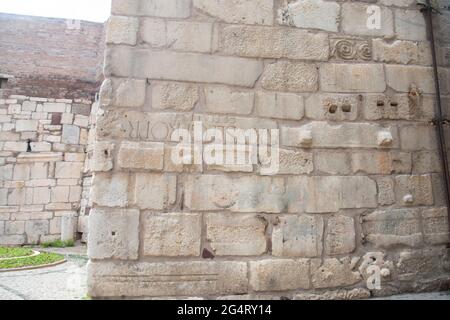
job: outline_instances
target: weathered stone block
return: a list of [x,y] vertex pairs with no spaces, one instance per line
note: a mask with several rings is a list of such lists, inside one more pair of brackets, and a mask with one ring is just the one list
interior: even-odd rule
[[194,8],[195,8],[209,15],[229,23],[246,24],[250,24],[273,25],[273,0],[256,0],[252,1],[242,0],[231,0],[220,2],[213,0],[193,0]]
[[71,178],[77,179],[81,177],[84,164],[83,162],[58,162],[56,163],[55,172],[55,177],[58,178],[72,179]]
[[441,208],[435,208],[422,211],[422,220],[424,239],[426,243],[431,244],[445,244],[449,243],[450,239],[449,225],[448,216],[448,212],[446,206]]
[[248,293],[247,262],[226,261],[216,262],[194,261],[192,262],[175,262],[153,263],[144,262],[138,263],[128,263],[116,264],[112,262],[88,263],[88,292],[91,297],[150,297],[173,296],[199,296]]
[[177,50],[195,52],[200,52],[207,53],[212,51],[213,23],[197,22],[167,21],[167,42],[173,50]]
[[135,45],[137,41],[137,34],[139,26],[139,21],[137,18],[121,16],[111,16],[107,22],[106,43],[119,44]]
[[314,300],[312,301],[321,300],[347,300],[368,299],[372,296],[369,290],[361,288],[357,288],[355,289],[347,290],[343,289],[341,290],[321,292],[320,294],[308,293],[302,293],[295,295],[294,299],[297,300]]
[[395,190],[396,194],[397,204],[402,206],[407,205],[412,205],[416,206],[421,205],[433,205],[434,201],[432,183],[430,175],[404,175],[400,176],[395,176]]
[[316,216],[301,215],[299,216],[282,216],[277,219],[277,225],[274,226],[272,234],[272,255],[281,257],[285,256],[292,257],[302,257],[306,258],[313,257],[319,257],[322,253],[322,244],[324,224],[322,217]]
[[297,62],[279,61],[266,66],[262,79],[262,88],[269,90],[295,92],[315,92],[318,88],[318,74],[317,69],[314,65]]
[[[308,152],[300,151],[295,151],[284,149],[280,149],[279,154],[279,169],[275,173],[276,174],[296,175],[301,174],[308,174],[312,172],[314,168],[313,159],[313,154]],[[270,160],[266,159],[260,155],[260,161],[263,166],[270,167]],[[270,172],[267,173],[261,170],[260,175],[272,175],[274,172]]]
[[437,150],[436,130],[431,126],[418,124],[416,125],[409,125],[401,127],[400,132],[401,146],[403,150],[413,151],[430,150]]
[[96,141],[94,147],[92,157],[89,161],[89,167],[91,171],[96,172],[105,172],[109,171],[113,169],[113,152],[115,147],[115,143],[104,141]]
[[262,217],[252,214],[246,214],[242,215],[230,214],[213,213],[205,215],[206,234],[206,238],[215,255],[224,256],[230,256],[234,255],[241,256],[247,256],[260,255],[265,253],[267,248],[267,241],[265,237],[265,233],[267,225],[267,221]]
[[148,18],[142,18],[141,20],[140,35],[143,41],[148,44],[152,47],[157,48],[165,47],[167,44],[167,34],[166,30],[167,26],[164,20],[160,19]]
[[418,246],[422,243],[423,237],[420,228],[420,220],[419,211],[416,209],[396,209],[398,210],[381,211],[377,211],[363,217],[362,227],[365,240],[373,244],[378,248],[390,248],[401,245],[402,246],[414,247]]
[[361,276],[359,272],[353,270],[354,266],[350,258],[337,259],[333,258],[334,259],[326,259],[322,261],[321,259],[311,259],[311,276],[312,286],[315,288],[329,288],[353,285],[357,283],[361,280]]
[[[378,148],[382,147],[386,148],[399,146],[399,141],[396,127],[382,127],[376,124],[364,123],[348,123],[336,125],[329,124],[326,122],[312,122],[304,126],[295,128],[285,127],[281,127],[281,142],[282,146],[297,147],[336,148],[352,148],[356,147],[373,148]],[[393,141],[387,145],[380,145],[379,136],[379,132],[387,132],[391,134]],[[311,138],[305,141],[305,134],[309,132]]]
[[342,175],[348,174],[352,171],[351,164],[350,156],[348,153],[339,151],[337,152],[329,151],[331,152],[316,152],[314,156],[314,165],[316,170],[322,173],[326,173],[336,175]]
[[177,176],[155,174],[141,173],[136,175],[136,183],[134,193],[134,202],[139,208],[143,209],[164,210],[174,204],[176,200],[177,190]]
[[132,209],[124,210],[113,209],[105,210],[97,208],[90,213],[89,220],[90,227],[88,239],[89,244],[88,254],[91,259],[109,259],[134,260],[138,258],[139,240],[139,210]]
[[289,177],[287,181],[287,194],[286,192],[288,210],[292,213],[304,212],[309,213],[318,213],[337,212],[341,209],[364,208],[373,208],[377,207],[377,198],[376,200],[377,191],[375,181],[363,176],[343,177],[334,176],[328,177]]
[[397,9],[394,11],[395,15],[395,29],[397,38],[406,40],[425,41],[427,40],[427,30],[425,18],[423,14],[418,14],[416,10],[409,10]]
[[303,97],[298,95],[292,94],[278,93],[258,92],[256,96],[256,109],[258,116],[267,118],[271,118],[293,120],[299,120],[303,118],[304,114],[304,102]]
[[356,238],[355,223],[353,218],[348,216],[336,215],[338,216],[333,216],[328,219],[327,232],[325,238],[325,251],[327,255],[349,254],[353,252],[356,248]]
[[145,213],[143,219],[143,231],[144,235],[143,242],[143,254],[146,256],[200,256],[202,219],[200,214],[176,213],[166,213],[162,214],[156,213]]
[[431,65],[432,62],[431,51],[429,44],[425,42],[418,42],[397,40],[392,43],[388,43],[381,39],[375,39],[372,41],[374,61],[396,64],[404,64],[427,65]]
[[411,66],[390,65],[386,65],[386,77],[387,85],[393,89],[400,92],[410,92],[412,85],[416,86],[424,93],[429,94],[433,94],[435,91],[435,87],[433,73],[431,67]]
[[197,103],[199,99],[199,91],[197,86],[188,84],[176,83],[159,83],[152,86],[152,108],[159,110],[173,109],[179,111],[189,111],[193,109]]
[[378,201],[380,205],[390,205],[395,203],[395,201],[394,182],[392,178],[388,177],[381,177],[376,179],[378,188]]
[[409,153],[397,152],[378,152],[363,151],[357,152],[351,154],[353,174],[361,172],[369,174],[379,174],[406,173],[406,174],[411,172],[412,164],[411,156]]
[[117,163],[120,168],[131,169],[162,170],[164,166],[164,143],[142,142],[133,142],[125,141],[121,144],[118,155]]
[[245,58],[216,56],[212,56],[190,53],[183,53],[160,51],[151,51],[147,49],[138,49],[122,47],[118,48],[110,49],[108,54],[109,58],[109,62],[106,67],[107,73],[113,75],[120,77],[145,78],[154,79],[196,82],[217,83],[249,87],[253,87],[256,81],[263,71],[263,65],[261,61],[252,60]]
[[95,204],[100,206],[111,207],[126,207],[129,202],[128,192],[129,178],[129,173],[115,173],[111,175],[102,173],[96,173],[93,179],[91,201]]
[[340,11],[340,7],[338,3],[319,0],[299,0],[287,4],[278,11],[278,23],[293,26],[300,28],[318,29],[333,32],[338,32],[338,28]]
[[306,289],[310,288],[309,271],[310,267],[310,263],[308,259],[300,259],[296,260],[290,259],[269,259],[271,260],[253,261],[250,262],[250,284],[254,291],[282,291],[289,290]]
[[215,87],[209,86],[205,88],[204,92],[206,100],[205,110],[210,113],[220,113],[239,114],[248,115],[252,112],[254,104],[255,96],[253,92],[237,90],[225,87]]
[[341,121],[351,121],[356,120],[360,107],[359,97],[356,95],[323,94],[312,94],[306,100],[306,116],[311,119],[318,120]]
[[386,83],[383,65],[381,64],[323,64],[320,69],[320,78],[321,88],[323,91],[334,92],[384,92],[386,88]]
[[15,128],[16,132],[37,131],[39,122],[36,120],[18,120],[17,119]]
[[[386,7],[381,7],[377,6],[380,11],[380,16],[378,21],[376,21],[372,18],[374,13],[367,4],[359,3],[344,3],[342,6],[342,26],[344,33],[352,35],[382,36],[391,37],[394,35],[394,19],[392,11]],[[380,22],[380,26],[376,26],[376,22]]]
[[49,232],[49,221],[47,220],[29,220],[25,222],[25,231],[27,238],[27,243],[32,244],[38,244],[40,241],[40,237],[48,234]]
[[78,144],[79,142],[80,133],[80,129],[78,126],[70,125],[63,125],[63,128],[61,142],[64,144]]
[[328,59],[329,53],[329,47],[328,36],[324,33],[312,33],[307,31],[282,28],[273,28],[229,25],[224,27],[220,32],[219,45],[219,51],[230,55],[234,55],[246,57],[281,58],[324,61]]
[[112,95],[111,104],[116,107],[140,107],[144,105],[146,96],[146,84],[145,80],[127,79],[112,79],[112,89],[113,87]]
[[203,175],[201,176],[189,176],[185,185],[185,204],[189,209],[198,211],[221,210],[227,209],[233,212],[257,212],[278,213],[282,211],[286,205],[283,198],[284,192],[284,182],[282,178],[259,177],[255,176],[247,177],[233,178],[229,176],[217,175]]

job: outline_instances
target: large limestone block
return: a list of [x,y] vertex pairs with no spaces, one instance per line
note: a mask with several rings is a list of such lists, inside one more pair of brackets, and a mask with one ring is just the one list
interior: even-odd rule
[[392,148],[400,146],[396,127],[383,127],[379,125],[367,123],[349,123],[333,125],[326,122],[313,122],[298,128],[284,127],[281,128],[281,142],[282,146],[297,147],[336,148]]
[[92,186],[91,202],[100,206],[111,207],[125,207],[129,204],[128,187],[130,182],[130,178],[128,173],[116,173],[112,174],[96,173],[93,179]]
[[106,43],[119,44],[135,45],[137,41],[137,34],[139,26],[139,20],[136,18],[121,16],[111,16],[107,22]]
[[144,214],[143,221],[143,255],[148,256],[200,256],[201,232],[202,227],[201,220],[201,215],[197,214],[179,213],[164,213],[162,214],[149,212]]
[[345,177],[333,176],[325,177],[289,177],[287,181],[287,186],[286,201],[288,205],[288,209],[290,213],[306,212],[307,213],[328,213],[337,212],[341,209],[372,208],[377,207],[377,189],[375,181],[367,177],[361,176],[353,176]]
[[307,259],[300,259],[296,260],[290,259],[269,259],[271,260],[253,261],[250,262],[250,284],[254,291],[281,291],[302,289],[306,289],[310,288],[309,272],[310,266],[310,261]]
[[374,39],[372,42],[373,50],[373,54],[375,61],[396,64],[408,64],[431,65],[432,61],[430,45],[425,42],[419,42],[399,40],[389,43],[381,39]]
[[413,10],[395,9],[395,29],[397,38],[405,40],[426,41],[427,39],[427,29],[424,14],[417,10]]
[[204,88],[204,92],[206,100],[205,110],[210,113],[239,114],[244,115],[248,115],[252,113],[254,104],[255,96],[254,92],[245,91],[237,90],[226,87],[217,87],[209,86]]
[[134,141],[170,141],[173,132],[177,129],[188,129],[192,123],[192,115],[183,113],[148,113],[133,111],[129,111],[125,112],[116,110],[107,112],[98,119],[97,127],[100,129],[95,132],[99,139],[112,139]]
[[318,72],[316,66],[300,62],[278,61],[279,62],[272,63],[266,66],[261,82],[264,89],[277,91],[298,92],[315,92],[318,88]]
[[323,218],[318,216],[299,215],[301,216],[282,216],[277,219],[277,225],[273,226],[272,239],[272,253],[274,256],[285,257],[300,257],[307,258],[320,256],[322,253],[322,242],[324,225]]
[[195,82],[218,83],[248,87],[252,87],[263,71],[263,65],[261,61],[253,60],[245,58],[235,57],[214,56],[191,53],[183,53],[163,51],[154,51],[124,47],[111,48],[107,53],[109,63],[105,66],[106,74],[121,77],[143,78],[167,80]]
[[412,166],[411,153],[395,152],[384,152],[378,151],[374,152],[370,151],[359,151],[351,154],[352,171],[355,173],[380,174],[384,174],[388,175],[394,173],[400,174],[402,173],[406,174],[411,172]]
[[421,92],[428,94],[433,94],[435,91],[435,84],[434,79],[433,72],[431,67],[412,66],[390,65],[386,65],[386,77],[387,85],[393,89],[400,92],[410,92],[412,86],[418,87]]
[[[367,4],[359,3],[344,3],[342,6],[342,26],[344,33],[352,35],[382,36],[391,37],[394,35],[394,19],[392,11],[389,8],[376,6],[380,12],[379,21],[375,21],[378,19],[372,19],[376,13]],[[371,22],[380,22],[379,26]]]
[[193,3],[196,9],[218,19],[228,23],[248,24],[271,25],[273,24],[273,0],[255,0],[251,1],[245,0],[229,0],[225,1],[209,0],[194,0]]
[[283,211],[286,205],[284,199],[284,182],[282,178],[260,177],[254,176],[234,178],[229,176],[217,175],[203,175],[201,176],[189,176],[185,185],[185,204],[189,209],[198,211],[219,210],[230,210],[233,212],[258,212],[277,213]]
[[377,211],[363,217],[362,229],[365,240],[373,244],[378,248],[390,248],[401,245],[402,246],[415,247],[421,245],[423,238],[420,228],[420,220],[419,211],[416,209],[395,209],[397,210],[381,211]]
[[104,262],[100,263],[92,262],[88,263],[88,294],[93,297],[150,297],[173,296],[200,296],[248,293],[247,262],[227,261],[214,262],[210,261],[202,261],[182,262],[175,262],[153,263],[148,262],[134,263],[122,263]]
[[430,175],[402,175],[395,177],[395,189],[397,204],[401,206],[404,205],[433,205],[434,203],[432,180]]
[[83,162],[58,162],[56,163],[55,172],[55,178],[74,179],[78,179],[81,177],[84,164]]
[[131,169],[139,169],[152,170],[159,171],[163,169],[164,165],[164,143],[150,142],[135,142],[125,141],[121,144],[118,155],[117,163],[120,168]]
[[360,273],[358,271],[354,271],[354,266],[350,258],[337,259],[333,258],[334,259],[326,259],[322,261],[321,259],[315,259],[311,260],[311,276],[312,286],[315,288],[330,288],[353,285],[362,280]]
[[142,209],[165,210],[175,203],[177,192],[177,177],[172,175],[153,174],[145,173],[140,173],[136,175],[136,182],[134,192],[134,202],[138,207]]
[[278,23],[293,26],[299,28],[318,29],[333,32],[338,32],[339,24],[340,7],[338,3],[329,1],[315,0],[297,0],[286,5],[279,10],[278,15]]
[[331,255],[348,254],[352,253],[356,248],[356,238],[355,223],[353,218],[348,216],[337,215],[329,218],[327,226],[327,232],[325,238],[325,251],[327,255]]
[[88,254],[91,259],[109,259],[136,260],[138,257],[139,243],[139,210],[131,209],[110,209],[106,210],[97,208],[90,213],[89,220],[89,227],[88,244],[89,242]]
[[248,57],[275,58],[281,58],[324,61],[328,59],[329,55],[329,45],[327,33],[314,33],[303,30],[290,29],[284,28],[274,28],[228,25],[220,32],[219,47],[219,51],[227,54]]
[[[261,168],[260,173],[262,175],[271,175],[275,174],[280,175],[280,174],[291,175],[308,174],[312,172],[314,168],[313,159],[313,154],[309,152],[288,150],[286,149],[280,149],[279,154],[279,167],[278,171],[272,172],[270,169],[268,172],[264,172]],[[264,167],[265,166],[270,167],[270,160],[260,156],[260,161]]]
[[280,93],[258,92],[256,96],[256,109],[258,116],[266,118],[284,119],[291,120],[299,120],[303,118],[304,114],[304,100],[302,96],[294,94],[284,93]]
[[267,242],[265,235],[267,224],[264,218],[253,214],[246,214],[242,215],[230,214],[212,213],[205,215],[206,235],[206,239],[213,250],[215,255],[224,256],[230,256],[234,255],[241,256],[247,256],[260,255],[265,253],[267,248]]
[[334,92],[384,92],[386,88],[386,83],[383,65],[381,64],[323,64],[320,69],[320,78],[321,88],[323,91]]
[[436,150],[438,146],[436,134],[436,130],[433,126],[419,124],[417,125],[411,125],[403,126],[400,131],[401,146],[403,150],[412,151],[420,151],[424,150],[431,151]]
[[112,13],[120,15],[129,15],[150,16],[170,18],[186,18],[190,16],[190,10],[191,0],[114,0],[112,3]]
[[446,207],[439,208],[434,208],[422,211],[422,220],[424,239],[426,243],[431,244],[446,244],[449,242],[450,238],[448,212]]
[[315,120],[344,121],[352,121],[357,119],[360,108],[359,96],[355,95],[335,94],[312,94],[305,101],[305,113],[308,118]]
[[152,108],[159,110],[164,110],[171,109],[179,111],[189,111],[193,109],[196,105],[199,99],[199,91],[197,86],[195,85],[179,83],[159,83],[152,86]]

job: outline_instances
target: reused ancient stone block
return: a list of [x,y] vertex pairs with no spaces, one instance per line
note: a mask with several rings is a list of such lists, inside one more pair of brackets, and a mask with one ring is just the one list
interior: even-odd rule
[[329,259],[311,259],[311,280],[313,288],[330,288],[353,285],[357,283],[361,280],[361,276],[359,272],[353,270],[354,266],[350,258],[346,258],[340,259],[333,258]]
[[273,63],[266,66],[262,79],[262,87],[265,89],[270,90],[290,92],[315,92],[318,88],[318,73],[316,68],[314,65],[297,62],[280,61],[280,62]]
[[177,177],[170,175],[153,174],[145,173],[140,173],[136,175],[136,183],[134,191],[134,203],[141,209],[165,210],[166,209],[175,203],[177,192]]
[[117,16],[111,16],[107,22],[106,43],[119,44],[135,45],[137,41],[137,34],[139,26],[139,20],[133,17]]
[[197,86],[188,84],[178,83],[159,83],[152,86],[152,108],[159,110],[164,110],[171,109],[179,111],[189,111],[193,109],[197,103],[199,99],[199,91]]
[[450,240],[450,235],[449,228],[448,213],[447,208],[444,207],[440,208],[434,208],[422,211],[422,220],[424,239],[426,243],[433,244],[447,244]]
[[378,248],[390,248],[401,245],[402,246],[414,247],[418,246],[422,243],[423,239],[420,227],[420,222],[419,211],[416,209],[394,209],[396,210],[380,211],[374,212],[363,217],[363,222],[362,226],[365,240],[373,244]]
[[309,273],[310,263],[308,259],[300,259],[296,260],[290,259],[269,259],[271,260],[251,261],[250,264],[250,284],[254,291],[280,291],[302,289],[308,289],[310,286]]
[[265,253],[267,248],[267,241],[265,237],[267,222],[264,218],[253,214],[248,214],[240,215],[232,214],[210,213],[205,215],[206,235],[206,239],[211,247],[215,255],[222,256],[230,256],[234,255],[241,256],[247,256],[260,255]]
[[356,235],[354,219],[351,217],[339,215],[329,217],[327,227],[327,232],[325,238],[325,251],[327,255],[331,255],[346,254],[352,253],[356,247]]
[[274,227],[272,234],[272,253],[274,256],[285,257],[300,257],[307,258],[320,256],[322,253],[322,244],[324,224],[323,219],[319,216],[299,215],[301,216],[282,216],[277,218],[277,223]]
[[88,267],[88,292],[91,297],[143,297],[180,296],[203,296],[225,294],[233,294],[246,293],[248,289],[247,262],[227,261],[216,262],[194,261],[190,262],[184,261],[177,262],[148,262],[116,264],[112,262],[89,262]]
[[258,116],[266,118],[284,119],[291,120],[299,120],[303,118],[304,114],[304,104],[303,97],[298,95],[292,94],[276,93],[258,92],[256,96],[256,109]]
[[117,163],[120,168],[129,169],[142,169],[159,171],[163,169],[164,165],[164,143],[148,142],[135,142],[125,141],[121,144],[118,155]]
[[197,214],[179,213],[166,213],[162,214],[149,212],[144,214],[143,221],[143,254],[146,256],[200,256],[201,234],[201,215]]
[[430,175],[404,175],[400,176],[395,176],[395,190],[396,194],[397,204],[402,206],[407,205],[411,206],[414,205],[433,205],[434,201],[433,194],[433,190],[432,183]]
[[194,9],[195,8],[211,16],[228,23],[245,24],[250,24],[273,25],[273,0],[256,0],[252,1],[242,0],[231,0],[224,2],[220,2],[213,0],[193,0]]
[[206,103],[205,108],[207,112],[212,113],[223,113],[248,115],[252,112],[254,104],[255,96],[254,92],[245,91],[241,91],[235,90],[225,87],[215,87],[209,86],[205,88],[204,92],[206,99]]
[[89,226],[90,226],[88,243],[89,242],[88,254],[91,259],[108,259],[135,260],[138,258],[139,240],[139,210],[131,209],[110,209],[106,210],[97,208],[90,213],[89,220]]

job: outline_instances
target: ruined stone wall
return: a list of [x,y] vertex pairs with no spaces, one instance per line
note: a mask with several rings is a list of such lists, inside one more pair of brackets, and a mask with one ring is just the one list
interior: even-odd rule
[[85,98],[93,100],[102,80],[102,72],[104,44],[104,24],[98,23],[61,19],[34,17],[0,13],[0,74],[15,76],[8,80],[6,96],[13,94],[51,98],[65,98],[70,99]]
[[[0,99],[0,245],[12,245],[35,244],[61,239],[61,227],[73,225],[72,229],[64,233],[74,235],[76,231],[76,218],[80,215],[84,216],[87,203],[81,201],[83,184],[89,184],[89,179],[83,179],[85,170],[85,155],[88,142],[88,131],[90,124],[91,101],[82,99],[75,100],[39,98],[22,96],[11,96],[7,99]],[[86,232],[85,219],[80,219],[80,233]],[[71,223],[61,223],[63,219],[73,219]]]
[[[90,216],[88,283],[91,297],[282,297],[305,299],[321,296],[331,298],[357,298],[401,292],[441,289],[448,285],[450,267],[445,246],[448,241],[448,227],[435,129],[430,123],[434,116],[435,90],[424,18],[412,0],[393,1],[255,0],[114,0],[107,35],[106,79],[101,91],[92,168],[95,172],[91,197],[94,208]],[[219,142],[195,130],[200,121],[203,128],[240,129],[280,129],[280,169],[274,174],[268,173],[266,158],[260,155],[255,164],[173,164],[172,152],[177,145],[172,136],[176,129],[192,129],[192,142],[207,141],[184,155],[186,159]],[[443,86],[443,95],[450,95],[448,83]],[[269,144],[276,145],[277,139],[273,134]],[[373,21],[374,10],[381,15]],[[259,142],[262,146],[265,139],[261,133]]]

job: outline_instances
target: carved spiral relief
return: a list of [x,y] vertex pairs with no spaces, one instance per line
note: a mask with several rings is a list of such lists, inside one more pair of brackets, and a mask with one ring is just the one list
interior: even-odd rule
[[355,54],[354,48],[352,42],[347,40],[341,40],[336,43],[336,52],[339,57],[343,59],[350,60],[354,58]]
[[334,57],[345,60],[372,60],[372,50],[370,44],[366,41],[347,39],[339,39],[334,41],[332,48],[333,48],[333,53]]
[[371,60],[372,58],[372,50],[369,44],[365,42],[364,43],[360,43],[358,46],[357,51],[359,58],[363,59],[364,60]]

